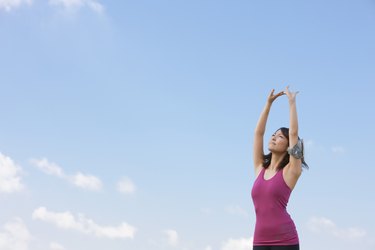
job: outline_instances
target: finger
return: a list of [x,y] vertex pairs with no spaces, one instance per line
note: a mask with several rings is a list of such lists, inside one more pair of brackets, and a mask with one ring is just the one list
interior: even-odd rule
[[274,90],[273,88],[268,96],[268,98],[273,98],[274,94],[273,96]]

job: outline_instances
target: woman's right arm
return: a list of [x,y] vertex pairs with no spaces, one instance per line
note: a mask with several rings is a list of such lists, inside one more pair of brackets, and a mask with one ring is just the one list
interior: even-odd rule
[[260,171],[262,167],[264,154],[263,145],[263,140],[266,127],[266,125],[268,117],[273,101],[278,97],[284,94],[284,90],[274,95],[274,90],[273,88],[267,99],[266,105],[265,106],[260,116],[256,126],[254,135],[253,154],[254,168],[256,176],[257,176]]

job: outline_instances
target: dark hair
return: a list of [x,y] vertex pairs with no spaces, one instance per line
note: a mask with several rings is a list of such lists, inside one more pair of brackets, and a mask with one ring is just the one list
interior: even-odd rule
[[[263,166],[264,168],[268,168],[271,162],[272,156],[272,152],[269,153],[263,156]],[[285,155],[277,168],[277,170],[283,169],[289,162],[290,156],[287,152]],[[288,142],[288,148],[289,146],[289,128],[283,127],[282,127],[277,130],[276,131],[276,132],[280,130],[285,137],[287,138]],[[308,169],[309,167],[305,161],[303,156],[301,159],[302,161],[302,167]],[[302,149],[303,147],[303,142],[302,144]],[[298,139],[300,139],[299,137]]]

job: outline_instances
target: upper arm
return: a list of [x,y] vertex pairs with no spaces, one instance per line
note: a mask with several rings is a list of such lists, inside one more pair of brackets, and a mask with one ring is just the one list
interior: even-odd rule
[[261,133],[257,133],[257,131],[254,135],[253,154],[254,168],[255,172],[262,166],[263,162],[264,153],[263,146],[263,134]]
[[[293,166],[290,162],[283,170],[283,175],[285,182],[291,190],[293,190],[298,180],[301,175],[302,172],[301,163],[299,167],[298,168],[298,164]],[[300,159],[299,161],[301,161]]]
[[[295,158],[294,156],[290,155],[289,159],[289,163],[285,168],[284,176],[287,184],[291,189],[293,189],[300,176],[302,172],[302,160],[300,159]],[[298,140],[298,134],[289,133],[289,146],[292,147],[297,144]]]
[[[298,159],[290,155],[289,166],[293,172],[300,172],[302,169],[302,163],[301,159]],[[297,144],[298,140],[298,133],[293,131],[291,128],[289,131],[289,147],[292,148]]]

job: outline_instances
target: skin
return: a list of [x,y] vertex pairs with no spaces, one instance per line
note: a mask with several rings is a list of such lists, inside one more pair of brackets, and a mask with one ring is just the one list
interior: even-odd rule
[[[288,98],[289,106],[289,145],[294,146],[298,140],[298,120],[296,106],[296,96],[299,92],[293,92],[289,91],[289,87],[286,87],[285,90],[275,94],[273,88],[269,96],[256,126],[254,136],[253,155],[255,176],[258,176],[262,169],[263,159],[264,154],[263,147],[264,135],[267,121],[270,110],[273,103],[279,97],[284,95]],[[285,154],[287,154],[288,144],[288,139],[279,131],[277,131],[271,138],[268,144],[268,148],[272,153],[272,157],[270,165],[266,170],[264,175],[264,179],[268,180],[276,174],[278,165],[282,160]],[[291,156],[288,164],[282,170],[284,179],[289,188],[293,190],[302,172],[302,161]]]

